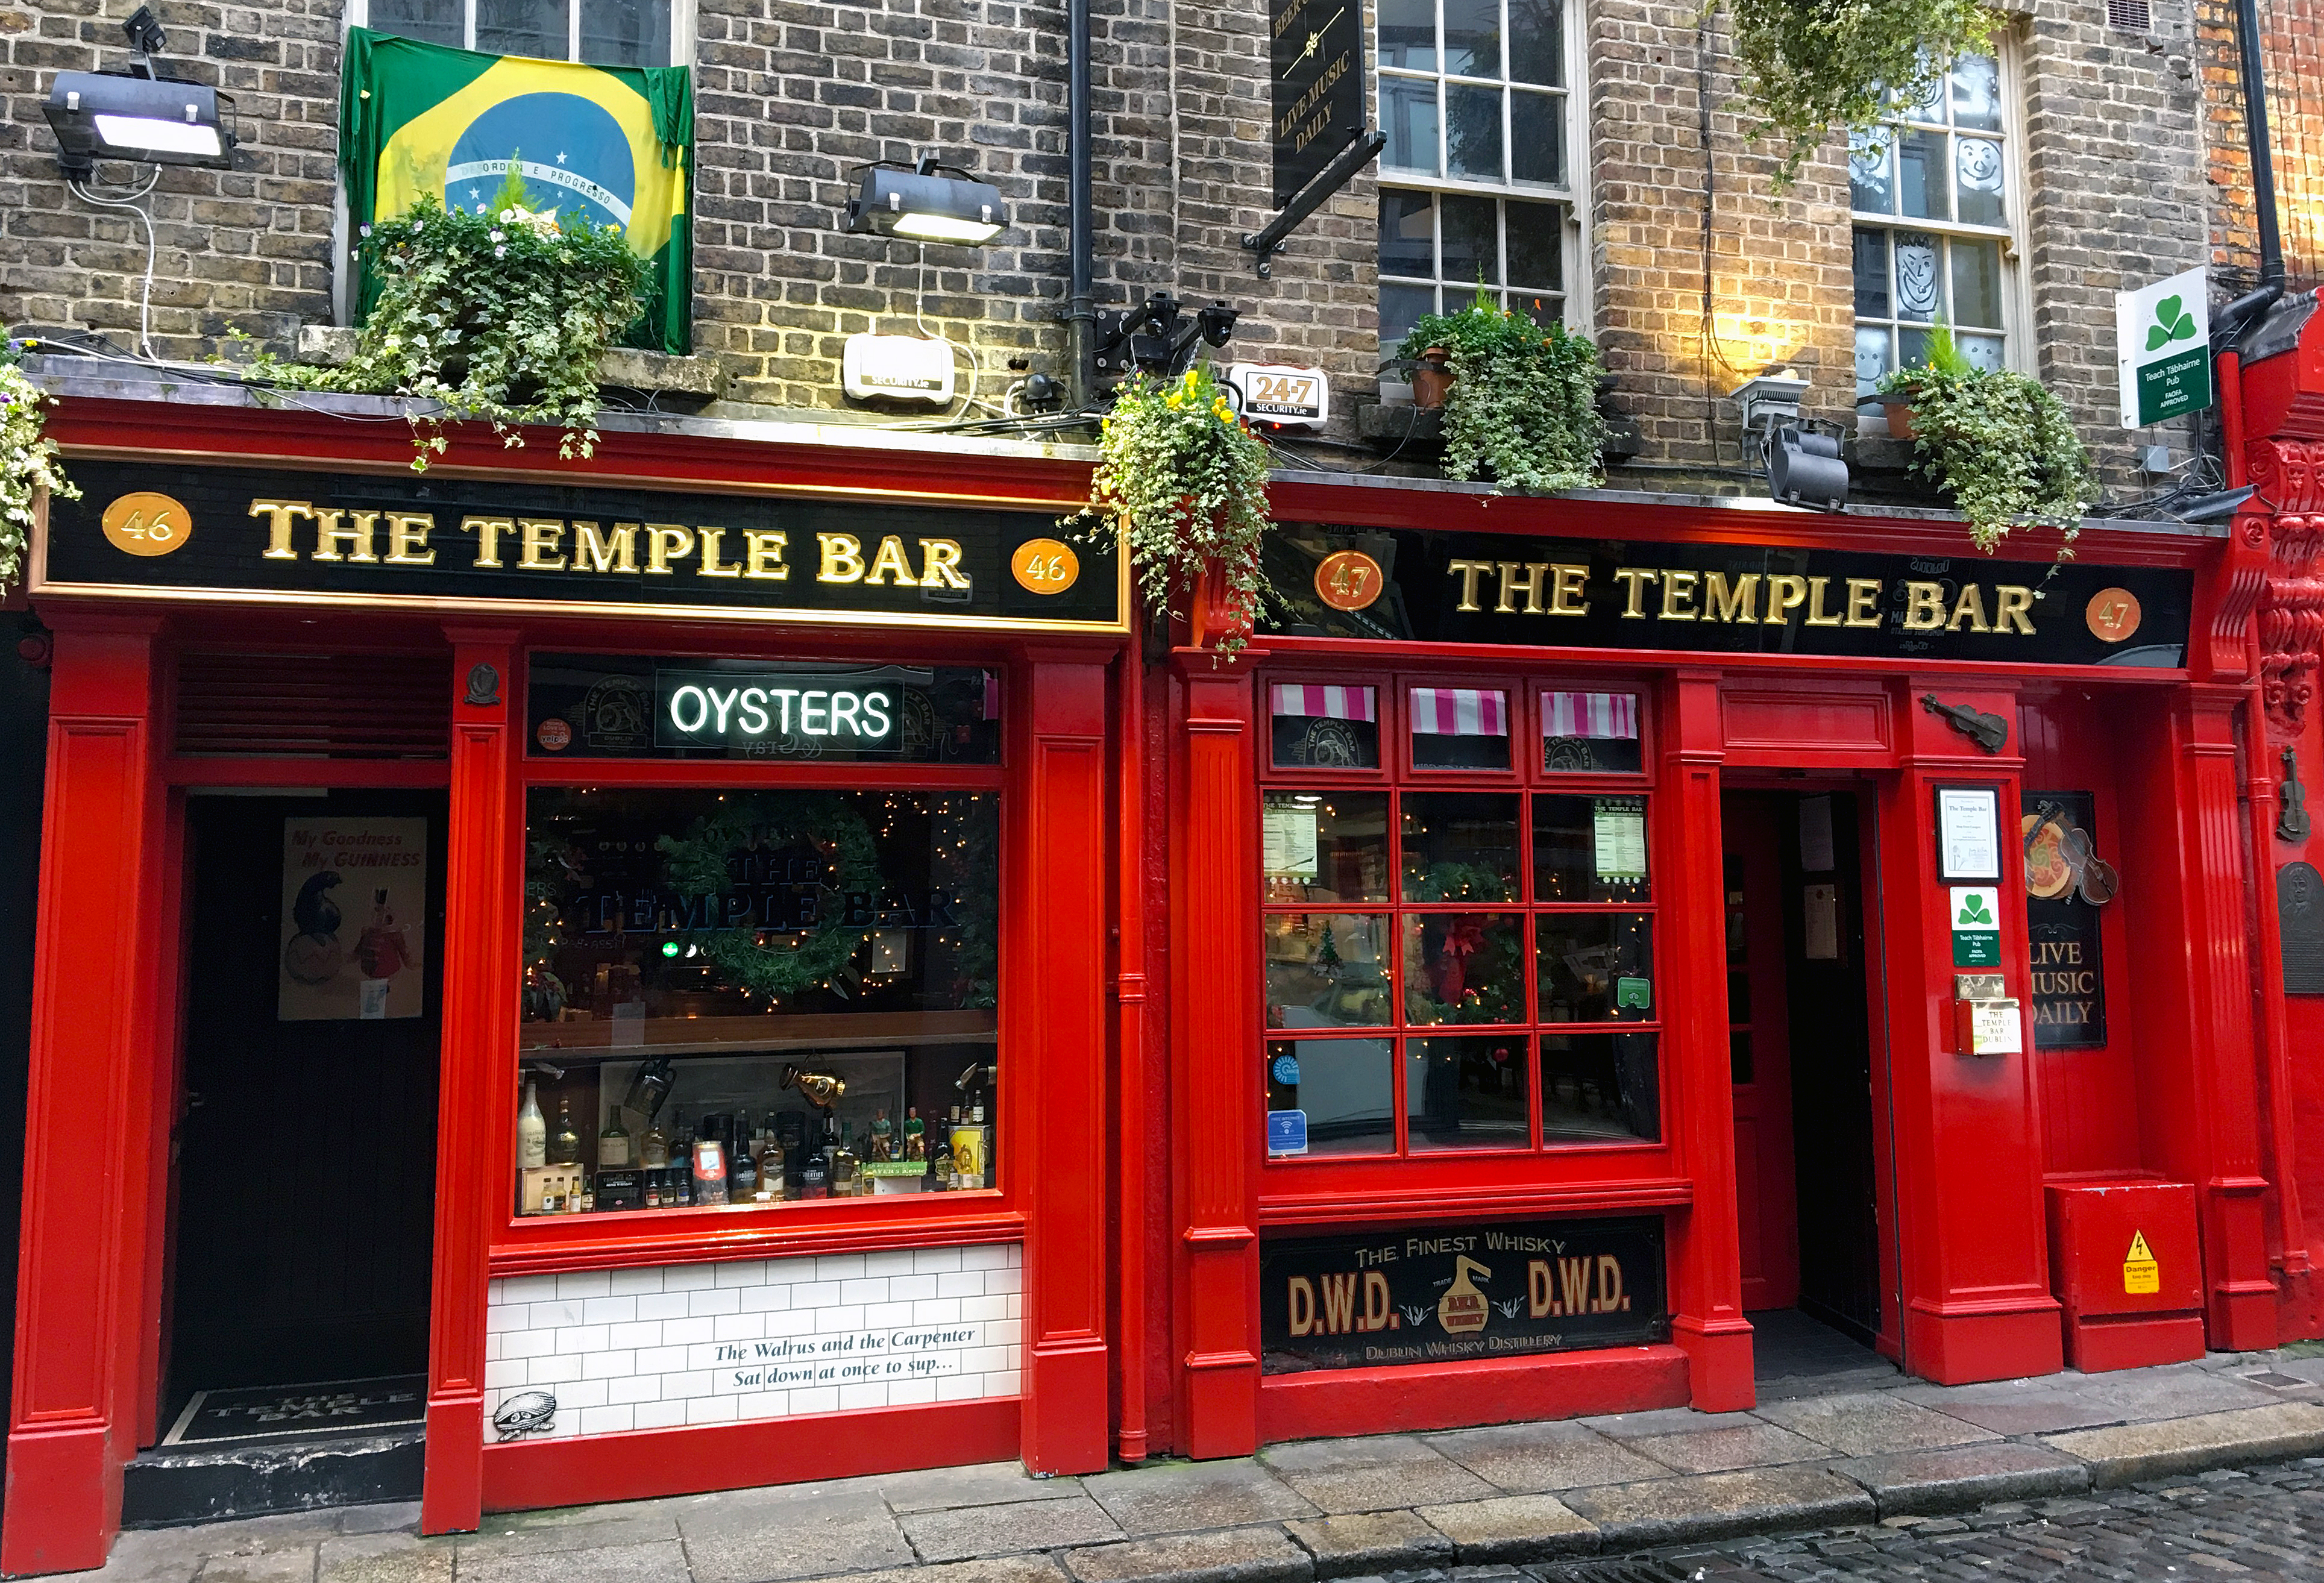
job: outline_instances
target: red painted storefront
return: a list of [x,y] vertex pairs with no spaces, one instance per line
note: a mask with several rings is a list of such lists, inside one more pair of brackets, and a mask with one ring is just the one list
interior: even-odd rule
[[[1751,1305],[1790,1306],[1803,1277],[1782,1047],[1831,1008],[1775,993],[1784,970],[1755,954],[1802,888],[1839,929],[1828,960],[1863,988],[1841,1020],[1861,1057],[1864,1333],[1914,1374],[1950,1383],[2052,1372],[2067,1359],[2052,1220],[2062,1194],[2111,1183],[2182,1183],[2186,1231],[2150,1231],[2171,1305],[2099,1304],[2116,1363],[2186,1345],[2250,1348],[2324,1328],[2311,1314],[2293,1139],[2320,1099],[2292,1059],[2318,1000],[2283,997],[2272,908],[2277,788],[2259,676],[2270,524],[2250,511],[2225,536],[2127,528],[2084,536],[2082,563],[2188,589],[2184,663],[2147,667],[1692,648],[1653,602],[1622,646],[1260,633],[1232,664],[1118,621],[749,613],[423,590],[406,597],[143,584],[129,594],[36,566],[31,603],[55,636],[24,1234],[2,1570],[40,1573],[99,1565],[120,1520],[123,1465],[164,1431],[172,1129],[182,1110],[189,791],[399,787],[444,796],[446,894],[423,1527],[457,1532],[488,1511],[1012,1458],[1056,1474],[1157,1456],[1230,1457],[1287,1439],[1753,1399]],[[528,794],[582,783],[615,789],[903,791],[999,796],[996,1183],[970,1196],[546,1218],[512,1214]],[[967,1399],[535,1439],[495,1439],[491,1317],[521,1281],[772,1260],[1021,1247],[1021,1361],[1009,1391]],[[551,767],[527,745],[527,674],[540,655],[573,653],[985,668],[1001,702],[995,761],[940,767],[658,759]],[[1656,1310],[1619,1343],[1348,1367],[1283,1367],[1273,1259],[1334,1238],[1547,1224],[1602,1223],[1660,1247]],[[2108,1036],[2071,1049],[1957,1053],[1953,922],[1932,811],[1940,788],[1988,788],[2006,838],[2031,793],[2083,793],[2121,892],[2096,912]],[[459,440],[432,477],[552,490],[576,520],[596,488],[917,511],[1056,512],[1081,498],[1087,464],[968,446],[944,452],[678,431],[611,433],[588,464]],[[1351,487],[1305,474],[1278,483],[1274,510],[1290,535],[1446,534],[1507,544],[1621,542],[1638,567],[1748,545],[1951,565],[1956,582],[2037,585],[2047,543],[1972,563],[1955,524],[1620,499],[1514,500],[1423,486]],[[322,652],[428,658],[443,679],[444,750],[398,760],[186,754],[177,702],[188,657]],[[400,477],[407,438],[323,416],[68,396],[51,428],[84,473],[113,463]],[[1438,807],[1507,833],[1508,894],[1487,905],[1421,895],[1410,850]],[[1348,980],[1338,936],[1375,941],[1379,994],[1329,1026],[1286,1021],[1286,992],[1328,912],[1333,973]],[[1277,697],[1363,690],[1376,750],[1322,765],[1280,758]],[[1467,992],[1441,961],[1454,938],[1525,960],[1497,1022],[1428,1021]],[[1998,841],[2002,994],[2034,1002],[2024,843]],[[1335,1147],[1270,1154],[1270,1099],[1342,1070]],[[1502,759],[1446,763],[1414,722],[1460,697],[1501,725]],[[1616,763],[1550,765],[1551,722],[1626,698]],[[1351,808],[1335,895],[1302,900],[1323,869],[1296,810]],[[1617,1011],[1577,998],[1566,972],[1606,979],[1620,961],[1646,986]],[[1823,869],[1803,868],[1802,798],[1840,811]],[[1995,752],[1923,704],[1923,696],[2007,723]],[[1571,852],[1638,836],[1635,870]],[[263,520],[198,523],[201,536],[263,535]]]

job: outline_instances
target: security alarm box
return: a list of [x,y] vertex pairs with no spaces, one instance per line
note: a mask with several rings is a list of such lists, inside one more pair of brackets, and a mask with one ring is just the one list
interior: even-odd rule
[[843,380],[845,393],[854,399],[880,399],[921,402],[947,407],[954,399],[954,354],[950,343],[937,340],[864,333],[850,336],[844,345]]
[[1240,394],[1240,412],[1247,420],[1286,427],[1322,428],[1328,419],[1329,383],[1324,371],[1319,368],[1241,364],[1230,368],[1227,382]]

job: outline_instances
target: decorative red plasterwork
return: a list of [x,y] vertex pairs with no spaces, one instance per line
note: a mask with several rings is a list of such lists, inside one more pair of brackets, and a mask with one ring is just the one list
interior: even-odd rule
[[2249,476],[2260,492],[2257,499],[2274,509],[2272,520],[2254,511],[2237,518],[2236,532],[2264,531],[2268,552],[2258,609],[2262,680],[2268,719],[2276,734],[2288,739],[2300,732],[2312,695],[2324,639],[2324,577],[2318,575],[2319,548],[2324,548],[2324,442],[2278,439],[2253,439],[2246,448]]

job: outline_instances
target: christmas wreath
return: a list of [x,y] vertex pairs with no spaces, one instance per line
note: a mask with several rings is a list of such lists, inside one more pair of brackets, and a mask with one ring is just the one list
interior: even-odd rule
[[[848,796],[831,793],[731,794],[681,836],[663,835],[656,842],[667,861],[668,879],[682,895],[726,895],[733,887],[730,864],[736,852],[782,850],[804,843],[814,848],[829,866],[822,884],[827,891],[878,893],[885,884],[875,842],[864,818]],[[837,908],[824,908],[816,927],[799,933],[724,929],[687,931],[685,939],[735,986],[761,995],[782,996],[825,986],[844,969],[862,942],[862,929],[845,925]]]

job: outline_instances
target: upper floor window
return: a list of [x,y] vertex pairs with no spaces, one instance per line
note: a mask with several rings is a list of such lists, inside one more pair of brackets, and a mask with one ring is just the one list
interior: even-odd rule
[[673,0],[369,0],[362,25],[417,40],[492,53],[612,66],[659,66],[674,64]]
[[1388,140],[1382,157],[1379,241],[1381,345],[1393,345],[1421,314],[1460,308],[1481,281],[1510,306],[1545,323],[1563,319],[1571,239],[1571,42],[1561,0],[1381,0],[1379,9],[1379,117]]
[[1959,348],[1975,366],[1998,368],[2011,361],[2012,307],[2019,204],[2005,74],[1996,56],[1965,56],[1917,102],[1897,106],[1897,120],[1877,133],[1858,133],[1850,150],[1857,380],[1859,395],[1869,394],[1883,373],[1924,361],[1929,333],[1940,320],[1950,327]]

